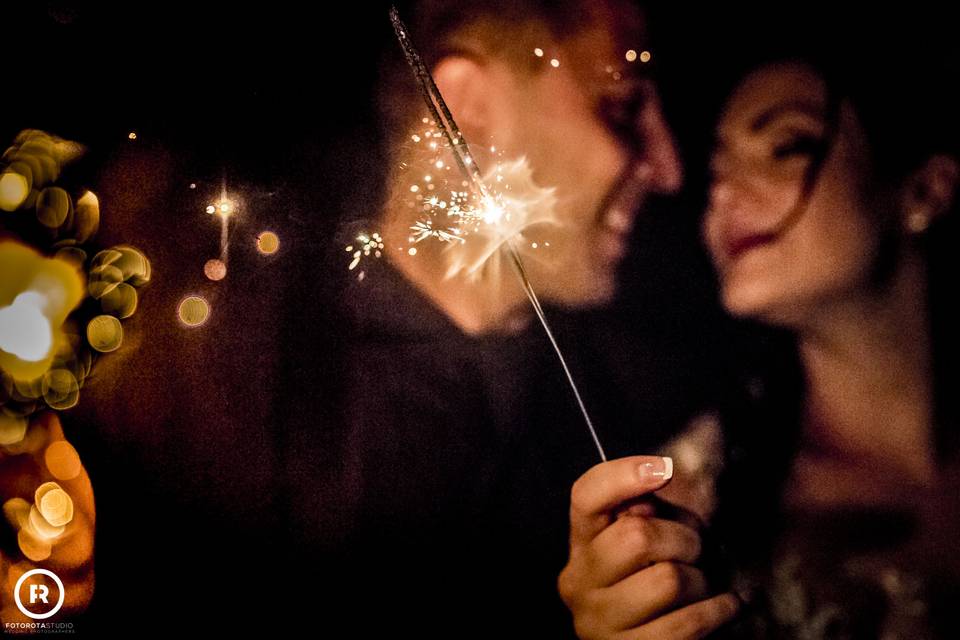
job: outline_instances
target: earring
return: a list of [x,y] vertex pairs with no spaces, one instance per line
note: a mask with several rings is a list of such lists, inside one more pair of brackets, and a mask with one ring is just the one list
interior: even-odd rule
[[925,232],[929,225],[929,218],[924,213],[916,212],[909,215],[907,219],[907,227],[910,232],[914,234],[921,234]]

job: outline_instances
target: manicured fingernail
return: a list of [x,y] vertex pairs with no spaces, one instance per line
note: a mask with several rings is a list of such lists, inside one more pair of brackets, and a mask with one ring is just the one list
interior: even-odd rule
[[673,472],[673,460],[669,457],[659,457],[650,462],[646,462],[639,465],[638,471],[642,480],[651,480],[666,481],[672,478]]

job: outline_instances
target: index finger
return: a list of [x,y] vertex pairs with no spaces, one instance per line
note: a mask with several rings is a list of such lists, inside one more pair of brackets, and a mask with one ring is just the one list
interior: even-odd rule
[[673,474],[673,461],[670,457],[648,456],[632,456],[598,464],[582,475],[574,484],[571,491],[570,524],[570,536],[571,548],[586,544],[610,524],[612,511],[620,504],[660,489],[668,483]]

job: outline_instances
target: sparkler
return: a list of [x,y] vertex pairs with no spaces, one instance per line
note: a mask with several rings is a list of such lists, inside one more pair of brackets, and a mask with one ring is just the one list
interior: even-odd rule
[[[470,154],[468,146],[432,77],[409,38],[408,32],[395,7],[391,7],[390,17],[394,30],[408,63],[415,75],[422,96],[436,124],[448,142],[458,167],[482,203],[496,203],[486,185],[479,167]],[[538,298],[530,282],[512,238],[508,237],[503,243],[520,279],[521,285],[558,358],[602,461],[607,461],[607,457],[567,364],[553,334]],[[414,229],[425,234],[426,229]]]
[[226,274],[228,265],[229,247],[229,230],[230,220],[236,212],[237,204],[228,198],[226,187],[226,178],[224,177],[222,182],[220,198],[217,202],[209,204],[205,209],[207,214],[216,215],[220,220],[220,254],[218,259],[208,261],[205,271],[206,275],[212,280],[221,280]]

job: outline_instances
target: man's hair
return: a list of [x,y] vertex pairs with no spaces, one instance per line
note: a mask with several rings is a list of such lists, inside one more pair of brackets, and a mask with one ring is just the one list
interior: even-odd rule
[[[547,38],[562,41],[595,24],[604,11],[613,11],[611,0],[483,0],[409,0],[396,5],[402,20],[406,23],[413,43],[427,67],[431,68],[445,57],[452,55],[487,56],[509,61],[519,69],[533,73],[538,66],[532,50]],[[377,101],[383,136],[391,153],[394,142],[408,136],[410,127],[424,110],[423,100],[399,46],[388,46],[380,66]]]

